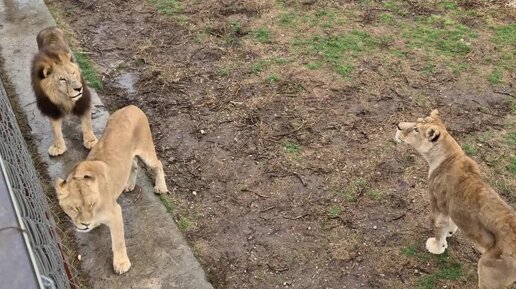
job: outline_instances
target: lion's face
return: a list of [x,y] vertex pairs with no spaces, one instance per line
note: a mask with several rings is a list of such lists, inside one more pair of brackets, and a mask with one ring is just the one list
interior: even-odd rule
[[73,56],[68,52],[63,50],[58,52],[51,58],[45,59],[40,71],[41,85],[49,96],[59,97],[61,99],[65,101],[69,100],[76,101],[82,97],[83,93],[83,88],[79,66],[74,61]]
[[78,172],[76,169],[76,172],[70,175],[67,180],[58,179],[55,186],[59,202],[59,204],[64,211],[72,220],[78,232],[87,232],[99,225],[97,214],[100,208],[100,197],[98,183],[96,179],[91,172]]
[[429,116],[425,118],[420,118],[415,122],[400,122],[397,126],[397,130],[395,136],[395,140],[398,142],[404,143],[409,145],[416,149],[419,153],[424,154],[430,152],[435,145],[437,145],[447,132],[437,110],[433,110]]

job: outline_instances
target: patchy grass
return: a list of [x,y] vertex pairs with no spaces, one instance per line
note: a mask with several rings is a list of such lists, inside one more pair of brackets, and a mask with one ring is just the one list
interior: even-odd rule
[[346,77],[351,73],[354,67],[349,59],[357,57],[364,53],[372,50],[378,48],[381,41],[377,38],[373,37],[366,32],[358,30],[352,30],[351,32],[339,35],[318,35],[307,39],[295,41],[295,45],[305,48],[321,58],[332,66],[339,75]]
[[300,146],[296,144],[291,142],[288,142],[283,145],[283,148],[287,153],[292,154],[299,154],[301,149],[300,150]]
[[419,279],[417,283],[417,288],[426,289],[434,289],[439,288],[438,286],[440,281],[448,280],[453,281],[458,279],[463,276],[463,272],[461,264],[457,262],[449,255],[448,250],[444,253],[433,258],[437,258],[437,271],[433,273],[424,276]]
[[349,186],[344,189],[344,195],[347,201],[350,202],[356,202],[359,196],[360,196],[367,192],[367,191],[369,187],[369,183],[367,179],[362,178],[358,178],[353,180],[352,180],[349,185]]
[[268,76],[265,79],[265,81],[271,84],[277,83],[279,81],[279,77],[276,74],[272,74]]
[[508,170],[511,174],[516,175],[516,156],[512,156],[511,155],[510,162],[507,169],[508,169]]
[[339,216],[342,212],[342,208],[339,206],[333,206],[335,207],[331,207],[328,212],[328,216],[331,218],[335,218]]
[[463,149],[467,155],[472,156],[473,156],[477,155],[478,151],[478,148],[477,150],[476,146],[466,143],[462,145]]
[[173,213],[174,210],[172,205],[169,201],[164,195],[160,195],[159,198],[162,204],[165,206],[167,213]]
[[500,70],[496,69],[488,76],[489,83],[490,82],[492,84],[497,84],[501,82],[502,75]]
[[223,68],[219,68],[217,71],[217,73],[219,76],[223,76],[224,77],[229,75],[229,69],[225,67],[221,67]]
[[193,224],[190,220],[185,217],[182,216],[178,219],[177,224],[179,229],[184,232],[184,231],[188,231],[188,230],[192,229],[193,225]]
[[175,15],[179,13],[183,12],[184,8],[182,4],[179,1],[175,0],[148,0],[150,4],[152,4],[160,13],[168,15]]
[[[437,16],[431,16],[427,17],[421,17],[419,21],[414,25],[406,25],[403,30],[403,37],[407,43],[408,47],[412,49],[420,49],[432,54],[447,56],[463,56],[467,54],[471,51],[471,46],[470,42],[477,37],[477,33],[462,24],[458,24],[449,18]],[[443,27],[436,27],[436,25],[441,26]]]
[[255,40],[261,43],[270,43],[272,39],[271,32],[266,28],[258,28],[258,29],[254,31],[253,35]]
[[99,75],[94,68],[91,62],[87,57],[86,55],[81,52],[77,51],[75,53],[74,51],[75,58],[81,70],[83,76],[90,86],[95,89],[98,90],[102,89],[102,83],[101,79]]
[[495,30],[494,34],[491,39],[493,43],[506,46],[514,46],[516,43],[516,24],[513,23],[511,24],[500,26],[495,28]]

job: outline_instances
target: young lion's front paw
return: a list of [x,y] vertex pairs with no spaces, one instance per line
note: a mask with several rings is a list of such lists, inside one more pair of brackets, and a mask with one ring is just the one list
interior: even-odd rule
[[63,154],[67,149],[66,145],[62,144],[63,145],[59,145],[53,144],[55,145],[50,146],[48,150],[49,155],[54,156],[58,156]]
[[154,188],[155,195],[156,194],[160,194],[167,193],[168,191],[166,184],[156,184]]
[[98,141],[95,135],[91,134],[92,135],[84,135],[83,138],[83,144],[85,148],[89,150],[93,148],[96,144]]
[[124,188],[124,192],[130,192],[134,190],[136,185],[136,183],[131,183],[133,184],[127,184]]
[[119,258],[114,258],[113,263],[114,271],[119,274],[122,274],[126,272],[130,269],[131,265],[131,263],[128,257],[126,256],[127,257]]
[[428,238],[426,242],[426,247],[429,252],[433,254],[443,254],[447,247],[447,244],[445,240],[444,244],[439,244],[439,242],[434,238]]

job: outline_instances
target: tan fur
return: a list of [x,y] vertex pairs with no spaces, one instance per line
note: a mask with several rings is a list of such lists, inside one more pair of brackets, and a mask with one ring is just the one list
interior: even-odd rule
[[447,247],[446,237],[451,236],[458,227],[475,245],[482,254],[478,264],[479,289],[499,289],[506,288],[516,281],[516,213],[513,208],[503,201],[500,197],[487,183],[482,180],[478,166],[471,158],[467,157],[460,146],[447,131],[437,111],[433,110],[429,117],[412,122],[399,122],[395,140],[405,143],[416,149],[429,163],[429,191],[431,214],[431,219],[434,225],[434,237],[427,240],[426,247],[431,253],[440,254],[444,252]]
[[60,206],[72,220],[78,231],[86,232],[103,223],[109,227],[112,240],[113,264],[115,272],[121,274],[129,270],[131,264],[127,254],[124,237],[124,231],[121,206],[117,203],[117,199],[123,191],[129,191],[134,189],[136,180],[137,166],[134,157],[138,157],[155,172],[155,192],[159,194],[167,192],[162,164],[157,158],[148,121],[144,113],[135,106],[128,106],[113,113],[108,122],[101,138],[98,143],[91,151],[85,160],[77,164],[71,171],[66,179],[58,179],[55,186]]
[[91,149],[96,143],[97,139],[92,131],[91,120],[90,93],[85,86],[79,67],[76,63],[70,50],[64,39],[64,34],[62,30],[56,27],[44,28],[38,35],[37,40],[39,51],[34,59],[32,69],[32,78],[33,88],[36,94],[38,107],[45,115],[50,117],[52,123],[54,135],[54,143],[48,150],[50,155],[55,156],[63,154],[66,150],[66,145],[61,133],[57,133],[57,127],[60,131],[62,116],[73,113],[81,117],[83,133],[83,144],[87,149]]

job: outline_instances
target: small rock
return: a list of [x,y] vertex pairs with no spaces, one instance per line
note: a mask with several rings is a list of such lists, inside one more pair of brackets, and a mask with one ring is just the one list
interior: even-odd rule
[[377,228],[377,226],[373,226],[373,229],[376,230]]
[[200,132],[202,135],[206,134],[206,131],[202,129],[201,128]]
[[197,194],[197,192],[196,191],[192,191],[192,193],[195,197]]
[[82,256],[79,254],[77,257],[77,258],[80,262],[82,260]]

